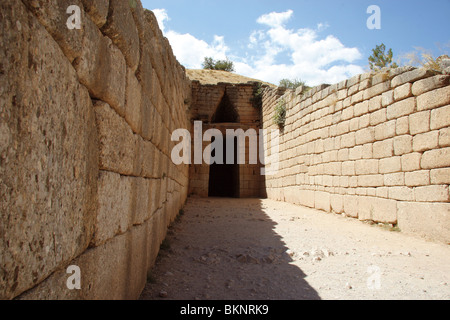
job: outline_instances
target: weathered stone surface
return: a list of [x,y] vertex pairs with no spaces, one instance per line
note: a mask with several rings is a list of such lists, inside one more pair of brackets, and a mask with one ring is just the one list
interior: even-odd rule
[[387,118],[388,120],[400,118],[400,117],[412,114],[415,111],[416,107],[416,99],[413,97],[406,99],[395,103],[387,107]]
[[446,147],[450,147],[450,127],[446,127],[448,128],[444,128],[439,131],[439,147],[443,148]]
[[[152,229],[153,225],[150,221],[145,225],[134,227],[124,234],[115,237],[101,246],[90,249],[61,269],[57,271],[52,276],[19,298],[25,300],[62,300],[66,299],[81,300],[137,300],[145,285],[148,266],[148,260],[149,247],[153,233]],[[79,266],[81,273],[81,290],[69,290],[66,285],[69,275],[66,271],[68,265]]]
[[437,169],[431,170],[430,175],[431,180],[431,184],[436,184],[436,185],[440,184],[442,185],[446,184],[450,184],[450,168],[444,168],[442,169]]
[[379,162],[379,171],[381,174],[399,172],[401,171],[401,157],[392,157],[388,158],[382,159]]
[[446,185],[433,185],[427,186],[418,187],[414,189],[415,197],[415,201],[424,202],[449,202],[450,198],[449,191],[449,187]]
[[448,75],[439,75],[432,77],[421,80],[414,83],[412,87],[412,93],[416,96],[418,96],[429,91],[437,89],[446,86],[450,85],[450,76]]
[[142,130],[142,90],[141,86],[139,82],[136,78],[133,71],[128,68],[127,73],[125,108],[125,118],[128,123],[133,131],[138,134],[141,134]]
[[80,0],[49,0],[45,1],[27,0],[22,1],[35,16],[57,42],[70,62],[72,62],[81,55],[84,36],[85,36],[85,25],[90,18],[85,14],[84,10],[81,10],[81,29],[74,29],[70,30],[67,25],[67,21],[71,15],[66,12],[70,5],[76,5],[82,9],[83,7]]
[[376,160],[377,159],[385,158],[393,156],[394,152],[394,150],[393,139],[387,139],[387,140],[375,142],[373,145],[373,156]]
[[[398,172],[396,173],[385,174],[384,177],[384,185],[387,186],[404,186],[405,184],[405,173],[401,172]],[[386,199],[388,197],[387,193],[386,195]]]
[[81,0],[87,13],[89,14],[92,20],[97,26],[99,28],[103,27],[105,24],[107,20],[109,9],[109,4],[110,0]]
[[398,225],[402,232],[418,235],[426,238],[443,242],[447,244],[450,243],[450,203],[440,204],[410,202],[398,202]]
[[358,200],[358,219],[364,221],[368,220],[376,222],[395,224],[397,223],[397,201],[393,200],[377,198],[373,197],[359,197]]
[[407,72],[403,73],[393,78],[391,84],[393,89],[408,82],[412,82],[423,79],[423,78],[427,78],[436,74],[436,72],[429,70],[425,68],[419,68],[421,69],[417,69]]
[[330,198],[330,194],[327,192],[322,192],[319,191],[315,192],[315,208],[319,210],[322,210],[326,212],[330,212],[331,210]]
[[[421,170],[423,171],[407,172],[405,174],[405,185],[411,187],[422,186],[429,185],[430,183],[430,171],[426,170]],[[416,197],[416,201],[421,201],[417,199],[417,194]]]
[[330,200],[331,210],[335,213],[340,214],[344,212],[344,197],[343,195],[335,194],[331,194],[330,196]]
[[359,145],[370,143],[375,141],[375,131],[373,127],[369,127],[360,130],[356,132],[356,138],[355,136],[356,142],[356,144]]
[[412,96],[412,90],[411,92],[412,85],[411,83],[407,83],[398,87],[394,90],[394,100],[397,101],[402,100],[404,99]]
[[85,35],[81,56],[74,61],[74,67],[78,74],[80,82],[87,87],[92,97],[99,99],[106,102],[112,106],[121,116],[125,115],[126,65],[125,60],[121,52],[112,42],[108,37],[104,37],[94,24],[89,18],[84,25]]
[[412,136],[408,135],[401,135],[403,136],[398,136],[394,138],[394,154],[397,156],[407,154],[412,152],[412,140],[413,140]]
[[95,226],[95,236],[93,240],[93,245],[98,246],[118,235],[126,232],[131,224],[132,199],[132,178],[120,176],[120,174],[102,171],[100,173],[98,185],[98,211],[97,220]]
[[450,167],[450,148],[440,148],[442,149],[437,149],[428,151],[423,154],[421,161],[421,167],[424,169],[430,169]]
[[437,131],[430,131],[432,132],[428,132],[416,135],[413,139],[413,151],[416,152],[422,152],[428,150],[434,149],[438,147],[439,132]]
[[377,174],[379,173],[379,160],[375,159],[368,159],[366,160],[357,160],[355,163],[355,171],[356,175]]
[[358,218],[358,196],[350,195],[344,195],[344,210],[345,214],[349,216],[354,218]]
[[414,189],[409,187],[403,186],[398,186],[394,187],[390,187],[388,192],[389,198],[390,199],[404,201],[413,201],[415,200],[414,195]]
[[92,104],[87,90],[78,83],[77,75],[57,44],[32,14],[28,13],[21,1],[3,1],[0,5],[1,18],[0,23],[0,59],[1,63],[0,82],[0,129],[1,135],[0,200],[0,299],[10,299],[40,283],[54,271],[83,252],[89,244],[96,215],[96,195],[98,170],[96,145],[97,141]]
[[415,171],[420,169],[421,168],[421,164],[422,154],[420,153],[411,153],[402,156],[402,170],[405,172]]
[[445,106],[431,111],[431,115],[430,126],[431,130],[441,129],[442,128],[449,127],[450,125],[450,105]]
[[361,187],[379,187],[384,185],[384,177],[381,175],[360,175],[362,176],[358,176],[358,186]]
[[136,167],[137,153],[137,138],[127,124],[125,120],[118,115],[108,104],[99,101],[95,103],[96,122],[98,127],[99,143],[100,148],[99,161],[100,169],[114,172],[126,175],[133,175],[135,171],[141,169]]
[[434,109],[443,106],[450,104],[450,86],[449,86],[427,92],[417,97],[417,109],[418,111]]
[[136,71],[139,63],[140,53],[139,35],[130,7],[132,5],[132,1],[115,0],[109,0],[109,8],[108,21],[102,28],[102,32],[110,38],[111,38],[113,42],[122,52],[129,67],[134,71]]
[[415,135],[421,133],[425,133],[429,131],[430,129],[430,118],[431,112],[429,111],[425,111],[421,112],[418,112],[410,115],[409,118],[409,130],[412,135]]

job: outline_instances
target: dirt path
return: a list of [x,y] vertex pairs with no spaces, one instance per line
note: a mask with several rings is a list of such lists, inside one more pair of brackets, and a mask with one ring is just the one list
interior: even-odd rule
[[163,299],[184,300],[240,300],[361,299],[450,299],[450,247],[443,244],[433,243],[347,218],[297,206],[268,200],[246,199],[189,199],[182,218],[173,225],[141,298],[145,300]]

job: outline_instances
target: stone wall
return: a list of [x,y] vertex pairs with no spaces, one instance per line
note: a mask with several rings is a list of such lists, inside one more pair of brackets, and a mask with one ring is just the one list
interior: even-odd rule
[[450,161],[450,75],[437,74],[427,70],[406,67],[372,74],[362,74],[332,86],[322,85],[302,94],[302,87],[295,92],[289,91],[284,95],[272,89],[266,89],[263,101],[263,128],[269,129],[265,136],[265,149],[270,150],[271,142],[270,129],[278,129],[273,120],[275,109],[280,100],[284,100],[287,106],[287,116],[284,130],[280,137],[280,170],[275,176],[266,176],[265,182],[268,198],[284,201],[360,219],[396,225],[403,231],[450,243],[450,205],[449,201]]
[[[143,9],[140,1],[106,0],[11,0],[0,3],[0,209],[0,299],[136,299],[146,283],[147,272],[154,263],[168,226],[179,212],[187,197],[189,168],[185,165],[176,166],[170,161],[171,133],[176,128],[190,128],[187,113],[191,84],[186,78],[184,69],[177,61],[167,40],[163,37],[153,13]],[[76,265],[81,269],[81,290],[69,290],[66,284],[68,277],[67,266]],[[81,10],[81,29],[68,29],[66,22],[70,15],[65,12],[70,5],[77,5]]]

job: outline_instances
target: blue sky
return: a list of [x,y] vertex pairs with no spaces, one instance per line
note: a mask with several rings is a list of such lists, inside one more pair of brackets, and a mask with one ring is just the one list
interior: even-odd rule
[[[200,68],[205,56],[211,56],[216,59],[228,58],[235,62],[236,73],[278,84],[279,80],[285,78],[305,80],[309,85],[317,85],[323,83],[335,83],[354,75],[368,70],[368,57],[372,54],[371,49],[383,42],[387,47],[393,49],[395,58],[402,64],[406,63],[405,55],[421,48],[428,50],[436,57],[450,52],[450,18],[450,0],[293,0],[229,0],[225,1],[209,0],[142,0],[143,6],[155,12],[165,35],[169,40],[179,61],[187,68]],[[367,21],[371,15],[366,11],[370,5],[377,5],[381,11],[381,30],[371,30],[367,28]]]

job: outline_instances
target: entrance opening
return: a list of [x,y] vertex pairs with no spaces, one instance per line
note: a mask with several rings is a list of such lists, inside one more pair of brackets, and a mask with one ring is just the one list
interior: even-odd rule
[[[237,137],[231,136],[233,137],[226,137],[226,139],[234,139],[234,159],[233,164],[226,164],[227,152],[226,147],[227,143],[224,143],[223,149],[224,160],[224,164],[210,164],[209,191],[209,197],[220,197],[239,198],[240,194],[239,183],[239,165],[237,159],[238,142]],[[214,149],[212,156],[215,156],[215,151]]]
[[236,109],[230,100],[226,92],[225,93],[218,107],[217,108],[215,113],[212,118],[211,123],[238,123],[239,121],[239,117],[238,113]]

